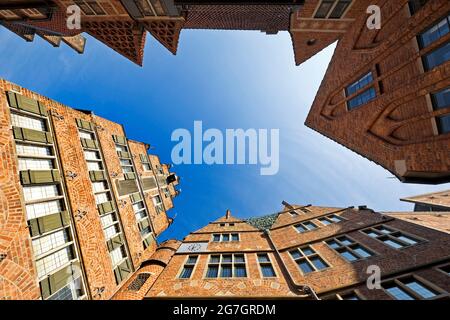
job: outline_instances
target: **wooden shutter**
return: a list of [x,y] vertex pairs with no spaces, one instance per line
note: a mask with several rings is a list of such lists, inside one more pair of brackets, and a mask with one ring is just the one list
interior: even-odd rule
[[127,259],[117,267],[120,269],[121,277],[122,279],[126,279],[131,272],[131,265],[128,259]]
[[143,240],[144,246],[144,248],[146,248],[150,246],[154,240],[153,235],[154,234],[150,234]]
[[132,203],[135,203],[139,201],[142,201],[142,196],[139,192],[137,193],[131,194],[130,197]]
[[77,127],[83,129],[91,131],[94,131],[94,124],[88,121],[87,121],[80,119],[76,119]]
[[114,206],[112,201],[108,201],[110,202],[107,202],[97,205],[98,210],[100,215],[101,215],[114,211]]
[[10,107],[14,108],[33,113],[44,116],[47,116],[47,111],[45,105],[44,105],[40,102],[34,99],[23,96],[13,92],[8,92],[8,99]]
[[37,184],[45,184],[56,183],[60,182],[60,178],[59,171],[57,170],[27,170],[25,171],[20,171],[20,177],[22,185]]
[[104,171],[89,171],[89,175],[92,182],[95,182],[102,181],[106,180],[106,175]]
[[32,237],[40,235],[69,225],[70,223],[70,218],[68,212],[64,211],[64,212],[54,214],[42,217],[35,219],[29,220],[30,233]]
[[125,145],[127,144],[127,140],[126,137],[122,136],[113,135],[113,138],[114,142],[120,144]]
[[109,240],[108,240],[107,244],[109,251],[113,251],[115,249],[123,245],[124,243],[123,235],[122,234],[118,234],[118,235]]
[[116,181],[117,188],[118,190],[119,196],[122,196],[137,193],[139,190],[136,180],[123,180],[121,181]]
[[143,230],[149,226],[149,220],[147,219],[145,219],[143,220],[138,223],[139,227],[139,230]]
[[[42,298],[45,299],[64,287],[70,282],[76,279],[80,274],[77,273],[77,270],[79,270],[79,262],[74,262],[65,268],[58,271],[40,282],[41,292]],[[73,247],[71,247],[72,253],[73,256]]]
[[98,145],[97,141],[89,139],[83,138],[81,138],[81,143],[84,148],[94,149],[98,149]]
[[13,134],[15,139],[19,140],[37,142],[45,143],[49,143],[49,144],[53,142],[52,136],[51,136],[50,132],[47,132],[29,129],[25,128],[13,127]]
[[153,189],[157,187],[155,178],[151,177],[149,178],[143,178],[142,181],[142,185],[144,190],[148,190]]
[[128,172],[130,173],[125,173],[124,176],[126,180],[135,180],[136,178],[136,174],[133,172]]

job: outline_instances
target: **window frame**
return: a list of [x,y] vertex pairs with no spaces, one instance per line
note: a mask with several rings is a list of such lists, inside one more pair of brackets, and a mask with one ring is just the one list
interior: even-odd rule
[[[370,238],[380,242],[384,245],[394,250],[401,250],[406,249],[429,241],[420,237],[398,229],[384,224],[375,226],[371,227],[360,230],[360,232]],[[380,238],[383,238],[386,237],[395,242],[400,242],[406,245],[399,248],[395,248],[385,243],[384,241],[380,240]],[[409,244],[405,241],[401,240],[394,236],[391,235],[397,233],[399,233],[405,236],[412,238],[417,243],[413,244]],[[393,230],[389,234],[383,233],[375,228],[380,227]],[[367,229],[373,232],[378,233],[379,236],[373,237],[366,233]]]
[[[179,280],[187,280],[191,279],[194,274],[195,270],[196,270],[197,264],[200,259],[198,258],[201,256],[197,255],[188,254],[185,259],[176,277]],[[192,267],[192,270],[189,276],[190,277],[181,277],[186,267],[186,266],[191,267]],[[194,258],[196,259],[194,263],[189,263],[189,259],[192,257],[196,257]]]
[[[276,269],[272,260],[271,254],[268,252],[258,252],[260,253],[255,253],[258,266],[261,278],[262,279],[273,279],[278,278],[278,273]],[[270,265],[274,273],[274,276],[264,276],[264,274],[262,268],[263,264],[265,266]],[[261,255],[267,255],[269,261],[265,262],[261,262],[259,259],[260,254]]]
[[[344,234],[323,241],[325,245],[339,255],[345,262],[350,263],[354,263],[372,258],[378,255],[378,253],[357,241],[352,237],[346,234]],[[355,252],[352,246],[360,246],[364,250],[370,253],[371,255],[367,257],[363,257],[359,254]],[[352,261],[348,260],[343,256],[339,250],[346,250],[358,259]],[[348,245],[344,245],[339,239],[344,237],[349,240],[353,242]],[[335,241],[339,246],[338,248],[334,248],[329,245],[329,241]]]
[[[297,267],[300,273],[304,276],[306,276],[317,272],[321,272],[326,270],[332,268],[332,265],[317,252],[312,246],[313,245],[308,245],[304,246],[298,247],[294,249],[290,249],[286,251],[291,258],[294,263]],[[300,260],[308,262],[307,263],[313,270],[310,272],[305,273],[301,268],[299,264]],[[319,258],[326,266],[325,268],[321,269],[317,269],[317,268],[313,262],[311,262],[312,257],[313,258]],[[293,254],[291,253],[295,251],[300,252],[301,256],[298,258],[294,258]],[[309,255],[307,255],[302,251],[305,249],[309,249],[313,251],[313,253]]]
[[[224,280],[222,279],[231,280],[237,280],[249,278],[249,272],[247,263],[248,261],[246,253],[214,253],[208,254],[206,265],[203,276],[203,280]],[[221,276],[223,265],[227,266],[231,266],[231,277],[225,277]],[[244,266],[245,270],[245,277],[239,277],[235,275],[236,266]],[[208,277],[209,268],[212,266],[217,267],[217,277]],[[223,262],[223,256],[231,256],[231,262]],[[244,260],[241,262],[235,262],[235,256],[242,256]],[[211,262],[211,257],[219,257],[218,262]]]
[[[436,300],[441,299],[445,297],[449,297],[450,294],[438,286],[417,275],[413,273],[409,273],[398,277],[386,279],[381,282],[381,285],[383,292],[394,300],[401,301],[387,291],[389,290],[384,287],[392,283],[414,299],[411,300]],[[415,291],[407,286],[403,281],[409,280],[409,278],[417,282],[422,286],[436,295],[430,298],[425,298]]]

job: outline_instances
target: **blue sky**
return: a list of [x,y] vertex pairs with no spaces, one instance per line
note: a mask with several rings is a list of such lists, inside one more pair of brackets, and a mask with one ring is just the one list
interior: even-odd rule
[[182,238],[189,233],[220,217],[229,208],[235,216],[243,218],[277,212],[283,200],[296,204],[309,204],[332,206],[366,205],[380,211],[411,210],[413,205],[400,202],[399,198],[438,190],[449,189],[450,185],[431,186],[402,184],[384,169],[305,127],[304,122],[333,51],[332,47],[327,49],[300,67],[295,67],[291,41],[287,32],[271,36],[256,32],[208,31],[182,31],[178,56],[173,56],[148,35],[143,69],[135,65],[89,36],[85,54],[79,55],[63,44],[57,50],[38,37],[33,43],[27,43],[5,29],[0,29],[0,77],[16,83],[72,107],[93,110],[96,114],[123,124],[129,138],[150,143],[164,162],[171,163],[170,154],[175,143],[170,140],[172,130],[184,127],[192,132],[194,120],[202,120],[204,128],[233,129],[280,129],[280,170],[276,176],[260,176],[258,166],[232,166],[180,165],[172,168],[181,178],[182,193],[175,201],[175,208],[168,213],[176,216],[175,223],[159,239]]

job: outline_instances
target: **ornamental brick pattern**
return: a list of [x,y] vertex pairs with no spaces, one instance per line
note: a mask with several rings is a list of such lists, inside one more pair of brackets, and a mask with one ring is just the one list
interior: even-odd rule
[[[306,288],[311,288],[320,299],[344,299],[347,294],[357,295],[361,299],[389,300],[393,298],[385,289],[369,290],[366,285],[368,267],[374,265],[380,267],[382,285],[394,279],[404,279],[412,277],[436,293],[436,298],[448,297],[450,290],[448,275],[441,269],[450,265],[449,253],[450,235],[412,220],[400,218],[404,213],[378,213],[364,207],[358,208],[332,208],[312,206],[293,206],[286,204],[282,211],[272,216],[243,220],[233,217],[230,213],[186,237],[156,280],[152,278],[148,284],[150,288],[145,297],[147,299],[184,298],[214,298],[225,297],[313,299],[313,295]],[[220,254],[238,254],[245,255],[246,277],[208,278],[207,268],[211,256]],[[399,250],[363,233],[367,229],[381,226],[394,230],[415,239],[417,243]],[[372,253],[370,257],[350,262],[329,246],[326,241],[345,236]],[[320,270],[307,273],[303,272],[294,260],[290,253],[294,249],[308,247],[318,254],[327,267]],[[264,278],[257,254],[268,254],[276,275]],[[239,233],[239,241],[213,242],[213,234]],[[189,257],[197,257],[190,276],[186,278],[180,278],[183,268],[187,263]],[[312,221],[317,228],[300,234],[294,226]],[[331,215],[340,216],[340,222],[323,225],[320,220]],[[117,297],[141,298],[142,294],[132,295],[123,286]],[[420,219],[430,214],[420,213]],[[201,244],[202,248],[195,249],[195,244]],[[268,228],[266,232],[258,228]]]
[[[89,167],[82,143],[79,121],[83,121],[89,132],[95,133],[98,149],[105,167],[106,180],[111,189],[112,204],[124,234],[122,240],[131,263],[128,274],[139,268],[143,262],[148,261],[154,254],[158,245],[155,237],[163,232],[170,224],[166,211],[157,214],[152,199],[146,199],[144,193],[140,189],[132,194],[119,193],[119,181],[125,181],[113,136],[123,137],[128,145],[123,126],[97,116],[89,111],[76,110],[1,79],[0,86],[0,103],[1,113],[0,148],[2,157],[0,177],[0,299],[41,299],[41,289],[38,281],[34,250],[31,241],[31,236],[25,213],[25,202],[19,177],[18,159],[12,130],[9,103],[7,99],[7,93],[13,90],[21,100],[17,100],[20,108],[26,109],[35,104],[45,106],[53,138],[61,178],[70,219],[73,223],[73,242],[77,249],[85,291],[84,299],[109,299],[128,279],[127,273],[123,273],[121,281],[117,281],[116,268],[113,264],[110,245],[112,240],[106,239],[105,226],[98,207],[99,201],[93,187],[92,173],[93,168]],[[137,197],[138,193],[147,204],[151,227],[146,246],[138,228],[138,223],[132,204],[132,196]],[[144,176],[155,176],[155,172],[143,173],[139,159],[141,154],[147,155],[149,147],[139,142],[129,142],[130,154],[137,181]],[[156,167],[167,168],[159,177],[165,182],[169,175],[174,175],[168,171],[167,166],[160,164],[158,156],[149,155]],[[167,184],[173,190],[165,201],[167,210],[173,207],[172,198],[178,194],[174,188],[178,181],[175,175],[175,181]],[[50,299],[54,299],[63,295],[61,291],[52,292]],[[37,121],[38,116],[25,112],[30,121]],[[154,192],[163,195],[162,191],[157,188]],[[51,285],[57,281],[50,276]],[[40,280],[43,269],[40,267]]]
[[[441,132],[438,126],[438,118],[449,113],[448,108],[442,107],[437,110],[432,101],[432,95],[447,90],[450,84],[449,61],[445,62],[426,71],[423,60],[426,54],[449,42],[448,34],[426,48],[420,50],[417,36],[444,17],[450,9],[450,2],[443,0],[430,0],[416,13],[411,15],[407,0],[401,1],[358,1],[362,7],[377,3],[381,8],[383,21],[381,30],[369,30],[366,25],[367,16],[361,13],[338,43],[333,57],[306,121],[307,126],[382,166],[404,182],[421,183],[441,183],[450,181],[450,164],[449,133]],[[373,77],[372,86],[377,97],[355,108],[350,108],[349,104],[353,98],[363,91],[347,96],[345,89],[370,71]]]

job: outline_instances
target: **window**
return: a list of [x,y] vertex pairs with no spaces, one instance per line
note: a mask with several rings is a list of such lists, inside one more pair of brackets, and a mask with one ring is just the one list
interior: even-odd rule
[[18,161],[19,166],[19,170],[49,170],[54,169],[53,160],[47,159],[37,159],[23,158],[19,158]]
[[124,258],[126,258],[126,255],[124,246],[121,246],[117,248],[110,252],[110,254],[112,261],[113,265],[115,266],[121,263]]
[[36,261],[36,266],[39,278],[40,278],[51,273],[64,265],[68,263],[74,258],[73,254],[73,250],[72,246],[68,246],[45,257],[41,259]]
[[95,140],[95,138],[94,134],[89,132],[83,131],[79,131],[79,134],[80,138],[85,139],[91,140]]
[[99,171],[103,170],[102,164],[99,162],[93,162],[87,161],[87,166],[89,171]]
[[120,231],[118,223],[113,225],[105,229],[104,228],[104,232],[106,240],[108,240],[112,238],[117,235]]
[[116,215],[113,211],[112,213],[106,214],[100,217],[102,226],[104,228],[106,228],[112,225],[117,221],[116,216]]
[[345,220],[341,217],[334,214],[332,215],[331,215],[324,217],[318,219],[320,222],[326,226],[334,223],[338,223],[343,221]]
[[352,239],[351,239],[346,236],[342,236],[328,241],[326,241],[327,245],[336,251],[345,259],[350,262],[351,262],[368,258],[374,255],[372,252],[356,242]]
[[159,195],[155,195],[157,196],[152,197],[152,200],[154,205],[157,210],[158,213],[163,212],[164,210],[163,204],[160,196]]
[[149,163],[144,163],[142,164],[143,166],[143,170],[146,171],[151,171],[151,167]]
[[299,216],[298,212],[294,211],[290,211],[289,214],[293,217]]
[[[431,95],[432,105],[433,103],[433,109],[436,110],[442,109],[450,107],[450,87],[438,92]],[[439,134],[445,134],[450,133],[450,114],[441,116],[437,117],[436,116],[436,120]]]
[[378,240],[395,249],[398,249],[415,245],[419,243],[419,240],[413,238],[402,233],[402,232],[391,229],[385,226],[378,226],[378,227],[367,229],[362,231],[367,235]]
[[92,183],[93,189],[95,193],[104,191],[108,190],[108,186],[107,186],[106,182],[102,181],[103,182],[94,182]]
[[314,17],[317,19],[327,19],[325,18],[334,19],[340,19],[344,14],[351,3],[351,0],[323,0],[320,5]]
[[95,151],[91,151],[85,150],[84,153],[85,159],[88,160],[101,160],[101,158],[99,152]]
[[68,242],[72,241],[69,236],[68,229],[64,229],[55,232],[51,234],[41,237],[32,241],[33,250],[35,257],[44,254],[42,253],[48,252],[61,246]]
[[433,299],[437,297],[440,293],[426,285],[422,282],[417,279],[413,276],[408,276],[410,277],[401,278],[386,282],[382,284],[383,289],[396,300],[416,300]]
[[97,205],[100,204],[110,201],[109,194],[110,193],[106,192],[104,193],[96,194],[95,197],[96,203]]
[[317,229],[318,227],[314,223],[310,221],[306,221],[294,226],[299,233],[303,233],[308,231]]
[[257,254],[257,256],[263,278],[276,277],[276,274],[271,262],[269,255],[267,253]]
[[245,254],[223,254],[221,255],[211,255],[209,259],[208,266],[206,274],[206,278],[230,278],[234,277],[238,278],[247,277]]
[[[349,100],[347,104],[349,110],[356,108],[362,105],[367,103],[372,100],[376,97],[376,92],[374,88],[375,87],[371,87]],[[346,96],[349,97],[363,89],[367,87],[374,82],[372,72],[369,72],[358,80],[350,85],[346,89]]]
[[[418,40],[420,48],[423,49],[429,46],[438,41],[445,36],[450,32],[450,16],[447,16],[431,27],[425,31],[418,35]],[[422,58],[424,65],[426,71],[433,69],[433,68],[442,64],[450,59],[450,42],[448,42],[426,54]]]
[[235,233],[231,234],[214,234],[213,237],[213,241],[216,242],[220,242],[239,241],[239,234]]
[[85,15],[105,15],[105,12],[99,4],[94,0],[79,0],[75,1],[75,4],[79,6],[82,11]]
[[188,257],[179,276],[180,279],[189,279],[191,276],[193,272],[193,270],[198,259],[198,256],[188,256]]
[[31,201],[35,200],[46,199],[56,197],[60,195],[58,186],[54,185],[49,185],[45,186],[39,186],[23,187],[23,190],[25,201]]
[[358,293],[354,291],[351,292],[343,294],[338,294],[337,297],[340,300],[362,300],[362,299]]
[[41,131],[46,131],[46,122],[44,119],[34,118],[26,116],[19,115],[14,113],[11,113],[11,121],[13,126],[18,127]]
[[45,202],[41,203],[31,204],[26,205],[26,211],[28,220],[34,219],[48,215],[54,214],[63,211],[62,209],[62,205],[60,200],[57,200],[53,201]]
[[50,147],[42,146],[37,146],[27,145],[16,143],[16,148],[18,155],[37,156],[51,156],[52,152]]
[[125,159],[120,159],[121,166],[122,165],[129,166],[133,165],[132,164],[131,160]]
[[309,246],[304,247],[290,251],[291,256],[297,264],[301,271],[305,274],[325,269],[329,267],[327,263]]

